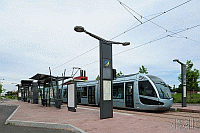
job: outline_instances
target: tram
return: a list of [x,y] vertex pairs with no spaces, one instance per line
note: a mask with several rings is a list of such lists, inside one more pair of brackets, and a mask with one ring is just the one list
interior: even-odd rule
[[[172,106],[173,100],[170,90],[163,80],[161,78],[151,75],[146,75],[144,74],[139,73],[135,74],[127,75],[119,77],[114,80],[113,81],[113,107],[126,108],[131,108],[139,110],[168,110]],[[77,100],[78,104],[83,104],[100,105],[100,88],[99,81],[95,80],[96,81],[77,82]],[[66,93],[63,93],[63,102],[65,102],[67,98]],[[67,92],[67,87],[63,90],[63,92]]]

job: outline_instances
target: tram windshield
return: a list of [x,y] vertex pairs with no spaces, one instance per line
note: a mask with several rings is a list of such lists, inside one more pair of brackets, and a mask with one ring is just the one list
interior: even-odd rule
[[171,99],[172,97],[169,87],[167,86],[163,80],[155,76],[149,75],[147,75],[153,82],[155,85],[158,91],[159,95],[161,99]]

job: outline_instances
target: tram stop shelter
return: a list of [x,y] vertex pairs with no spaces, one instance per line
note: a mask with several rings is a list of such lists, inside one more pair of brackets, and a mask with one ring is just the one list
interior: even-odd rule
[[22,97],[21,92],[21,88],[22,88],[21,84],[17,84],[16,86],[18,87],[18,93],[17,98],[18,96],[17,100],[21,100]]
[[21,80],[21,88],[20,86],[21,92],[21,100],[25,102],[29,102],[30,104],[30,100],[32,89],[33,80],[28,79],[26,80]]
[[46,107],[49,106],[49,107],[53,105],[54,107],[54,104],[56,108],[60,108],[62,103],[62,89],[63,88],[59,87],[59,81],[65,81],[63,80],[68,79],[72,77],[59,77],[43,74],[39,74],[39,73],[37,74],[30,78],[30,79],[37,80],[38,85],[40,93],[41,100],[41,104]]

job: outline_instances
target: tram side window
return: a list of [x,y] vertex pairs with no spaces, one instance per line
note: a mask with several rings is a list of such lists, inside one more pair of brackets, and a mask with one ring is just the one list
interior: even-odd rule
[[139,95],[149,96],[153,97],[157,97],[156,93],[152,85],[151,85],[149,81],[139,81]]
[[123,83],[119,83],[117,84],[113,84],[113,98],[116,99],[123,99],[124,97],[124,84]]
[[82,97],[87,97],[87,87],[83,87]]

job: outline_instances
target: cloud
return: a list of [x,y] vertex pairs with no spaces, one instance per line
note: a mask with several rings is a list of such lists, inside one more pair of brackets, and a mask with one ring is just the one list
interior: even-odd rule
[[[3,56],[0,57],[1,65],[1,74],[12,80],[17,77],[19,81],[23,78],[28,78],[37,73],[49,73],[48,67],[51,67],[53,75],[61,75],[65,68],[70,76],[73,66],[79,67],[83,65],[82,69],[86,69],[89,79],[95,79],[99,72],[99,62],[91,63],[99,60],[99,47],[85,54],[81,55],[83,53],[99,45],[99,41],[83,33],[78,33],[73,30],[74,26],[79,25],[84,26],[86,30],[106,39],[110,39],[124,32],[131,26],[135,26],[141,24],[115,0],[108,1],[104,0],[98,1],[84,1],[78,0],[70,1],[54,0],[50,1],[40,0],[29,1],[23,0],[13,0],[0,2],[0,42],[0,52]],[[146,43],[171,34],[171,33],[149,22],[147,22],[112,40],[115,41],[129,41],[132,45],[125,47],[118,45],[113,45],[113,55],[123,51],[130,50],[119,55],[113,56],[113,67],[126,74],[134,73],[138,72],[139,67],[143,65],[148,68],[149,73],[157,75],[173,84],[177,84],[177,75],[181,66],[171,61],[176,58],[184,62],[188,60],[192,60],[194,64],[194,68],[200,69],[199,51],[200,47],[199,42],[199,27],[180,33],[181,35],[190,38],[187,39],[177,35],[147,44]],[[169,30],[175,32],[198,24],[199,20],[199,14],[198,7],[199,1],[191,1],[191,2],[169,12],[151,21]],[[158,13],[168,10],[186,1],[185,0],[177,1],[169,0],[163,1],[159,0],[145,0],[141,1],[135,0],[131,1],[123,0],[124,3],[139,13],[143,16],[150,16],[146,18],[154,17]],[[144,22],[144,18],[132,12],[137,18]],[[136,47],[142,44],[146,44],[140,47]],[[198,40],[193,41],[189,39]]]

